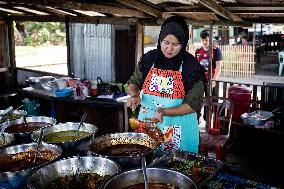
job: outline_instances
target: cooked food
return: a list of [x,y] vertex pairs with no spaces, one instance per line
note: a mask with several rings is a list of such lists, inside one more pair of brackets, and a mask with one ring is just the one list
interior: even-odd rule
[[44,149],[40,150],[39,152],[35,149],[32,148],[25,152],[21,152],[14,154],[6,154],[0,155],[0,172],[13,172],[23,170],[41,165],[42,165],[52,160],[56,157],[57,154],[50,150]]
[[[175,186],[169,184],[155,183],[149,183],[148,186],[149,189],[179,189],[179,187],[175,187]],[[141,184],[136,184],[122,188],[125,189],[144,189],[144,183],[139,183]]]
[[43,141],[48,142],[53,142],[57,143],[71,141],[77,140],[85,137],[90,135],[91,133],[83,131],[73,130],[69,130],[67,131],[63,131],[51,133],[48,134],[43,137]]
[[22,114],[10,112],[7,116],[8,120],[13,120],[22,118],[24,116]]
[[124,156],[135,155],[139,155],[144,154],[152,150],[152,149],[146,146],[138,144],[116,144],[118,145],[114,145],[108,146],[96,152],[98,153],[98,154],[110,156]]
[[19,133],[30,132],[40,129],[42,127],[46,127],[50,125],[49,123],[41,122],[28,122],[27,125],[27,127],[24,123],[12,125],[6,128],[4,131],[8,133]]
[[96,173],[80,173],[79,175],[79,179],[76,179],[76,175],[66,176],[60,178],[50,183],[48,187],[46,188],[55,189],[94,189],[99,188],[102,184],[109,176],[110,175],[107,175],[103,176]]
[[213,172],[216,170],[216,165],[214,164],[201,159],[189,160],[185,160],[181,161],[174,158],[172,161],[167,163],[166,166],[170,168],[172,168],[182,173],[193,177],[197,182],[201,182]]

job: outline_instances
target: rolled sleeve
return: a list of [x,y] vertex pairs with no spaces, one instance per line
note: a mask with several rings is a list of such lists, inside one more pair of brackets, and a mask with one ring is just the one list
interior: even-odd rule
[[203,81],[198,81],[198,82],[194,84],[192,89],[187,92],[185,97],[183,101],[185,103],[189,105],[190,105],[190,107],[196,111],[201,109],[204,97],[204,86]]
[[128,79],[128,84],[133,84],[140,88],[141,88],[142,78],[142,74],[139,69],[139,66],[137,66],[136,65],[135,70],[129,80]]

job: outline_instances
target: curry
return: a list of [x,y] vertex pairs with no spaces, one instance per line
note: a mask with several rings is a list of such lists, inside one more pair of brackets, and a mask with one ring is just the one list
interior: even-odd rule
[[32,149],[25,152],[21,152],[14,154],[4,154],[0,156],[0,172],[13,172],[23,170],[41,165],[42,165],[52,160],[57,154],[50,150],[45,149],[40,151],[39,153],[34,149]]
[[4,130],[4,132],[11,133],[21,133],[30,132],[40,129],[42,127],[46,127],[50,125],[50,123],[40,122],[28,122],[26,126],[24,123],[18,124],[13,125],[8,127]]
[[[149,183],[148,186],[149,189],[179,189],[179,187],[175,187],[175,186],[169,184],[155,183]],[[144,183],[138,183],[140,184],[136,184],[129,186],[122,188],[124,189],[144,189]]]
[[139,155],[144,154],[152,150],[152,149],[146,146],[138,144],[118,144],[116,145],[108,146],[96,152],[99,153],[97,154],[112,156],[124,156],[135,155]]
[[62,177],[50,183],[48,187],[46,188],[53,189],[94,189],[99,188],[102,184],[109,176],[110,175],[103,176],[96,173],[81,173],[79,174],[79,178],[77,181],[76,176],[77,175],[74,175]]
[[76,140],[89,136],[91,133],[83,131],[73,130],[69,130],[67,131],[63,131],[51,133],[48,134],[43,137],[43,141],[46,142],[60,143],[63,142],[72,141]]

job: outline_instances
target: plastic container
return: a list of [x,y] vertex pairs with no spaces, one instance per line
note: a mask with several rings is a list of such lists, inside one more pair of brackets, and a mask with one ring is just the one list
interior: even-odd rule
[[69,88],[65,88],[65,89],[56,90],[55,93],[56,97],[65,97],[72,96],[73,92],[73,90]]
[[251,97],[252,91],[249,87],[242,85],[243,86],[236,85],[232,85],[232,86],[228,88],[228,98],[234,102],[234,109],[232,117],[233,120],[240,120],[241,118],[240,119],[241,114],[245,113],[250,111],[250,108],[252,101]]

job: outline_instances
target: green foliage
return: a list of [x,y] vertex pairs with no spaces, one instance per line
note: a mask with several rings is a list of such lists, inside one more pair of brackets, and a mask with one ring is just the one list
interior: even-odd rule
[[[49,45],[60,45],[65,43],[65,24],[60,22],[35,22],[28,21],[24,22],[21,22],[20,25],[24,27],[24,31],[18,31],[15,23],[14,21],[15,34],[15,41],[19,41],[19,44],[15,44],[17,45],[28,46]],[[20,39],[16,39],[17,38],[22,38]],[[19,33],[21,34],[19,37]]]

